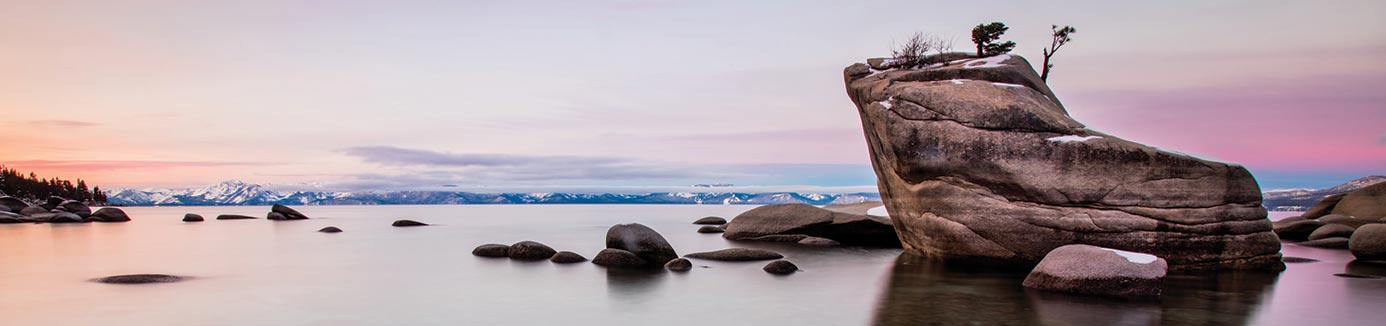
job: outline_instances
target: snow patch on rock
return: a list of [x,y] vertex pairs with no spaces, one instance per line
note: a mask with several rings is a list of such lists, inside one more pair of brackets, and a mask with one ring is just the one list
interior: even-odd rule
[[882,216],[888,217],[889,215],[885,206],[879,206],[867,210],[867,215]]
[[1142,264],[1148,264],[1154,262],[1157,258],[1156,256],[1148,254],[1131,252],[1113,249],[1105,248],[1101,248],[1101,249],[1110,251],[1116,254],[1121,256],[1130,262]]
[[1069,135],[1061,136],[1046,138],[1047,141],[1054,142],[1062,143],[1073,142],[1083,142],[1094,139],[1103,138],[1100,136],[1087,136]]
[[1000,55],[989,57],[970,60],[963,64],[963,68],[993,68],[1007,66],[1001,63],[1011,58],[1009,54]]

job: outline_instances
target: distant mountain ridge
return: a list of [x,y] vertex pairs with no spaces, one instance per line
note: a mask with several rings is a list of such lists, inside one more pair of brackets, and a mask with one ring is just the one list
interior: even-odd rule
[[1272,211],[1302,211],[1328,196],[1350,192],[1367,186],[1386,181],[1386,176],[1376,175],[1356,179],[1340,185],[1325,189],[1303,189],[1275,190],[1263,192],[1263,206]]
[[110,194],[108,202],[115,205],[132,206],[252,206],[277,204],[296,205],[391,205],[466,204],[722,204],[726,205],[743,204],[759,205],[766,204],[803,203],[814,205],[847,204],[881,200],[878,193],[827,194],[788,192],[756,193],[721,192],[667,192],[640,194],[522,193],[482,193],[435,191],[347,192],[282,192],[269,190],[260,185],[230,180],[200,188],[175,190],[167,189],[119,189]]

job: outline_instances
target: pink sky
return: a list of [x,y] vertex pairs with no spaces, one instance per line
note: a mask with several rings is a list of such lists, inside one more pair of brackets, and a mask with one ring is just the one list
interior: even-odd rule
[[[1051,84],[1073,116],[1097,130],[1158,146],[1246,164],[1269,187],[1334,184],[1355,175],[1386,174],[1386,25],[1380,17],[1386,5],[1378,1],[1292,2],[1071,2],[991,1],[943,3],[913,1],[805,2],[719,2],[626,1],[505,3],[483,2],[249,1],[228,2],[146,1],[93,2],[32,1],[0,3],[0,113],[7,117],[0,125],[0,164],[49,176],[80,178],[108,187],[189,187],[229,179],[278,184],[327,183],[370,177],[436,176],[440,182],[532,185],[605,183],[599,169],[648,172],[621,184],[678,185],[691,180],[872,185],[857,174],[840,178],[773,176],[775,164],[827,167],[869,164],[856,111],[843,92],[841,68],[888,52],[893,42],[919,30],[955,37],[959,51],[970,48],[967,31],[979,22],[1004,21],[1013,28],[1005,37],[1021,44],[1015,52],[1037,62],[1051,23],[1074,25],[1080,30],[1058,56]],[[542,170],[530,165],[385,165],[351,150],[371,146],[414,150],[457,158],[517,157],[587,172],[542,184],[515,175]],[[713,171],[732,165],[757,167],[728,175]],[[601,162],[587,167],[562,164],[563,160]]]

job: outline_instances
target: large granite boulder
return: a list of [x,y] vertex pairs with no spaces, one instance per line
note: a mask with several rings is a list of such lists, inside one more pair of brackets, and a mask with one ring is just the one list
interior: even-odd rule
[[1332,213],[1334,206],[1347,194],[1334,194],[1326,197],[1307,209],[1302,216],[1308,219],[1315,219]]
[[661,266],[670,260],[678,258],[678,254],[661,234],[646,226],[635,222],[630,224],[618,224],[610,227],[606,236],[606,248],[623,250],[640,257],[646,264],[654,266]]
[[1333,207],[1332,213],[1345,215],[1367,219],[1380,219],[1386,216],[1386,182],[1382,182],[1359,189],[1348,193],[1344,196]]
[[1079,244],[1062,246],[1051,251],[1032,271],[1023,282],[1024,287],[1046,290],[1084,294],[1114,296],[1146,296],[1159,295],[1161,291],[1161,284],[1167,272],[1167,261],[1153,255],[1111,249]]
[[1172,269],[1283,269],[1279,254],[1280,244],[1263,209],[1258,183],[1244,167],[1143,145],[1090,129],[1073,119],[1022,56],[1001,55],[918,69],[874,69],[865,64],[854,64],[844,71],[847,92],[860,114],[881,195],[906,251],[938,259],[983,260],[1015,264],[1034,264],[1055,248],[1070,244],[1084,244],[1152,254],[1166,258]]
[[103,207],[90,214],[90,218],[94,221],[99,222],[125,222],[131,220],[125,212],[119,208],[109,207]]
[[92,215],[92,211],[90,207],[79,201],[72,200],[68,200],[59,204],[57,208],[60,208],[68,212],[70,212],[83,218],[88,217]]
[[267,220],[301,220],[308,219],[307,216],[289,207],[279,204],[274,204],[271,209],[271,210],[267,215]]
[[17,198],[9,196],[0,196],[0,206],[4,207],[11,212],[18,213],[29,205],[23,201]]
[[779,204],[758,207],[747,211],[733,218],[727,225],[723,237],[732,240],[751,240],[762,241],[795,242],[807,237],[817,237],[831,239],[842,244],[885,247],[900,247],[899,239],[890,220],[884,217],[838,212],[805,204]]

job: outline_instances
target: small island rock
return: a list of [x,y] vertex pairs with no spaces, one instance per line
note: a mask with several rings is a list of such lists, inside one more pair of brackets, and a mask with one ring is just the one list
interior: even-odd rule
[[271,212],[267,214],[267,219],[272,220],[299,220],[308,219],[307,216],[289,207],[279,204],[274,204],[271,209]]
[[606,247],[612,249],[618,249],[633,253],[652,266],[661,266],[668,261],[678,257],[677,253],[662,235],[647,226],[637,223],[618,224],[609,228],[606,237]]
[[204,219],[201,215],[192,213],[186,213],[182,220],[184,222],[200,222],[204,221]]
[[317,232],[328,233],[338,233],[343,232],[343,230],[337,227],[333,226],[328,226],[318,230]]
[[722,233],[726,231],[722,228],[717,226],[711,225],[701,226],[696,232],[701,233],[707,234],[712,233]]
[[238,220],[257,219],[256,217],[243,215],[233,214],[223,214],[216,217],[217,220]]
[[131,274],[127,275],[119,275],[100,278],[94,280],[95,282],[111,284],[135,284],[164,283],[177,282],[185,279],[185,277],[161,274]]
[[677,258],[672,260],[671,260],[664,265],[665,268],[672,271],[681,272],[688,271],[692,269],[692,264],[688,259],[682,258]]
[[95,221],[102,222],[125,222],[131,220],[125,212],[119,208],[109,207],[103,207],[92,213],[91,216]]
[[57,206],[60,207],[64,210],[72,213],[80,217],[85,218],[91,216],[92,212],[89,206],[86,205],[79,201],[71,200],[65,200]]

